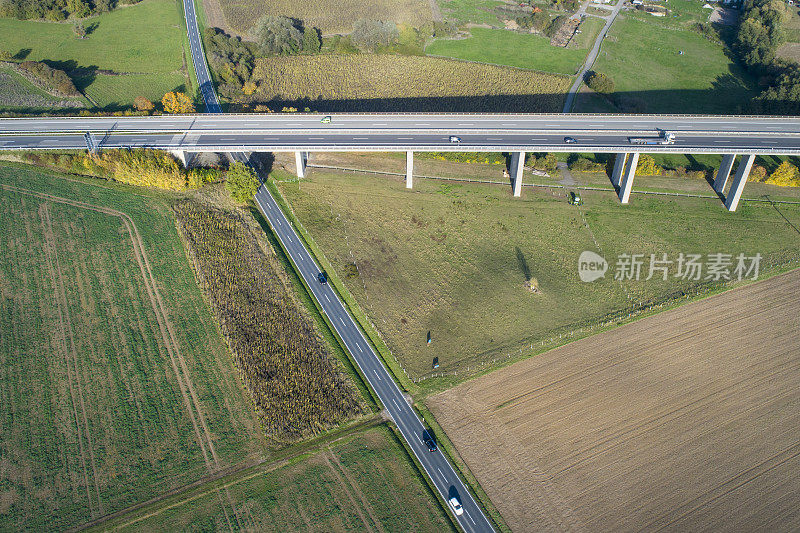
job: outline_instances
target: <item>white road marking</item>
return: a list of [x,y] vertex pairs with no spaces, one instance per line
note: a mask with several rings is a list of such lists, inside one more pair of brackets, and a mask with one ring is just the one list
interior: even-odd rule
[[476,523],[469,513],[465,508],[465,513],[470,519],[474,526]]
[[363,351],[360,345],[361,344],[358,344],[356,345],[359,351],[359,352],[363,353]]
[[458,123],[459,126],[470,126],[474,125],[474,123]]
[[330,303],[330,300],[327,294],[325,294],[325,298],[328,303]]
[[442,479],[445,483],[447,483],[447,479],[444,475],[440,468],[438,466],[437,469]]
[[374,123],[373,126],[385,126],[388,124],[386,123]]
[[340,315],[340,320],[343,325],[347,325],[346,324],[343,318]]
[[382,380],[379,374],[378,374],[376,369],[373,369],[373,371],[375,374],[378,380]]
[[400,406],[399,406],[394,398],[392,398],[392,401],[397,409],[400,410]]
[[713,142],[718,143],[729,143],[732,141],[726,140],[716,140]]

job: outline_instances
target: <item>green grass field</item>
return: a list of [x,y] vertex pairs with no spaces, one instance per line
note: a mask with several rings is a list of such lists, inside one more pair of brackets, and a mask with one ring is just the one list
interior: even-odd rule
[[468,23],[487,24],[494,26],[502,26],[494,9],[503,3],[497,0],[439,0],[439,4],[443,13],[446,18],[453,20],[460,24]]
[[[754,81],[745,71],[726,56],[722,46],[714,43],[696,33],[683,29],[673,29],[656,22],[647,21],[625,15],[615,21],[592,69],[608,75],[614,80],[616,93],[613,97],[622,110],[638,112],[667,113],[736,113],[744,103],[757,94]],[[594,111],[591,99],[581,99],[582,106],[575,111]]]
[[124,519],[114,526],[124,531],[190,530],[311,531],[452,531],[450,522],[420,477],[402,446],[384,425],[349,437],[273,470],[258,472],[226,485],[221,492],[229,497],[240,511],[236,515],[227,516],[220,504],[217,491],[209,491],[191,499],[175,502],[170,507],[152,511],[144,518]]
[[85,20],[84,25],[93,29],[87,39],[81,40],[74,35],[71,24],[28,21],[0,18],[0,48],[27,60],[48,61],[56,67],[68,70],[84,69],[112,71],[115,75],[97,73],[81,75],[73,73],[77,86],[102,107],[109,106],[129,105],[136,96],[144,96],[152,100],[160,100],[163,94],[186,84],[183,59],[183,33],[178,1],[174,0],[144,0],[139,4],[122,8]]
[[171,197],[130,187],[90,185],[29,167],[0,164],[0,216],[4,222],[0,240],[0,408],[0,451],[3,473],[0,477],[0,530],[66,529],[128,507],[262,453],[264,440],[253,406],[238,377],[226,345],[197,286],[170,209]]
[[472,28],[471,37],[466,39],[456,39],[438,40],[430,44],[424,51],[428,54],[543,71],[569,75],[574,75],[581,66],[586,55],[586,50],[572,49],[551,46],[548,38],[538,35],[518,33],[499,29]]
[[[698,283],[675,278],[619,282],[612,279],[617,255],[622,253],[667,254],[674,259],[681,253],[762,253],[765,264],[776,265],[798,259],[800,211],[796,206],[782,206],[779,211],[768,205],[744,204],[735,215],[725,211],[716,200],[635,196],[629,206],[620,206],[613,192],[582,192],[586,206],[579,209],[566,203],[563,190],[525,189],[522,199],[511,198],[510,187],[418,180],[410,192],[399,179],[316,171],[299,183],[278,183],[292,209],[379,331],[396,357],[412,376],[429,375],[433,357],[439,357],[440,371],[461,370],[511,354],[530,353],[530,345],[592,326],[612,315],[624,314],[634,305],[663,300],[666,295],[699,290]],[[577,277],[578,255],[585,250],[600,251],[612,264],[605,280],[584,284]],[[540,292],[532,293],[525,282],[532,279]],[[432,344],[426,344],[427,331],[431,332]]]

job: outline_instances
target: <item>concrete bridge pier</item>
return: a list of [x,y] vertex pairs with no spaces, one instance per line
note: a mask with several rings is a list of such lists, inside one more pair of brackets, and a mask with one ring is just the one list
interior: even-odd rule
[[743,156],[739,164],[730,189],[725,199],[725,207],[730,211],[735,211],[737,207],[746,182],[749,176],[750,171],[756,155],[748,155]]
[[517,197],[521,197],[521,191],[525,158],[526,153],[523,151],[518,152],[513,152],[511,155],[511,161],[510,165],[511,177],[513,181],[513,196]]
[[306,171],[309,152],[297,151],[295,153],[296,173],[299,178],[304,178]]
[[627,161],[624,167],[619,188],[619,199],[622,204],[628,204],[634,179],[635,173],[637,167],[640,154],[637,152],[628,154]]
[[414,159],[414,155],[413,151],[406,151],[406,188],[411,189],[413,186],[413,173]]
[[174,157],[180,161],[185,169],[188,169],[192,158],[192,154],[187,154],[187,152],[183,150],[171,150],[170,152]]
[[713,189],[718,193],[722,194],[726,185],[735,160],[736,154],[727,154],[724,155],[713,184]]
[[612,185],[617,189],[619,189],[622,175],[627,157],[629,154],[625,153],[621,153],[616,155],[615,160],[612,176]]

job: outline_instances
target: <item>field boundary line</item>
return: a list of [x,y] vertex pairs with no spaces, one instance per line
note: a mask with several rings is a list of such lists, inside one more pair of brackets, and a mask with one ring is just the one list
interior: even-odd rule
[[[79,372],[73,380],[73,372],[70,366],[73,362],[78,373],[77,358],[73,331],[71,323],[64,285],[63,274],[58,260],[56,243],[49,211],[46,203],[42,203],[39,210],[39,214],[45,241],[45,254],[55,294],[64,353],[64,361],[67,374],[67,382],[70,393],[73,413],[75,421],[80,458],[84,472],[84,477],[90,514],[94,513],[86,456],[83,439],[87,438],[87,446],[90,452],[92,472],[98,503],[98,512],[100,507],[99,488],[97,481],[97,476],[89,433],[85,407]],[[78,413],[78,403],[80,403],[82,417]]]
[[[311,446],[301,445],[300,449],[281,457],[270,460],[264,459],[243,462],[184,486],[173,489],[153,498],[79,526],[80,530],[103,528],[102,524],[111,520],[123,518],[127,515],[172,498],[176,498],[187,492],[194,491],[186,497],[163,506],[142,515],[133,517],[126,522],[112,524],[112,529],[119,529],[136,523],[188,502],[194,501],[209,494],[217,488],[222,487],[227,489],[261,475],[269,473],[283,466],[290,464],[292,459],[309,454],[322,452],[325,444],[341,441],[361,432],[387,424],[380,416],[373,416],[361,421],[328,439],[324,438]],[[205,488],[205,485],[216,484],[214,487]],[[248,473],[247,470],[256,470]]]
[[[190,418],[207,468],[218,467],[219,461],[213,449],[212,440],[199,405],[199,401],[194,393],[185,362],[180,354],[173,328],[167,317],[165,307],[158,291],[152,271],[143,245],[143,241],[134,222],[129,215],[115,209],[91,204],[36,191],[29,190],[6,184],[0,184],[4,190],[10,191],[60,203],[117,217],[121,219],[131,239],[135,256],[141,272],[162,336],[164,342]],[[213,458],[213,462],[209,459],[206,445],[210,448]],[[201,425],[207,442],[204,443],[200,430]],[[197,418],[200,418],[202,424],[198,426]],[[178,366],[184,370],[183,376]],[[197,417],[192,408],[197,409]]]

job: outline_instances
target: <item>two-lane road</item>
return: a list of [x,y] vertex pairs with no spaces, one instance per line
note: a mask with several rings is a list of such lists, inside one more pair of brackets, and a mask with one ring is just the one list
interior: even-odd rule
[[354,319],[347,311],[330,285],[320,283],[317,277],[320,269],[267,189],[263,185],[257,193],[255,199],[262,212],[321,307],[372,388],[375,392],[443,499],[447,502],[452,494],[457,494],[465,512],[456,518],[463,529],[468,532],[491,532],[493,528],[474,499],[441,451],[430,452],[422,440],[423,425],[413,408],[409,404],[398,386],[383,365],[371,345],[364,337]]
[[217,97],[206,62],[201,36],[197,23],[197,19],[193,0],[183,0],[187,30],[193,64],[200,90],[206,106],[207,113],[220,113],[221,109]]

